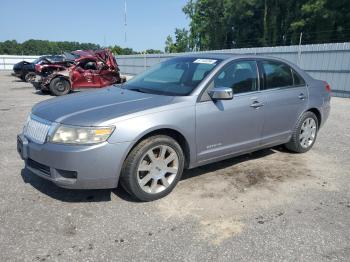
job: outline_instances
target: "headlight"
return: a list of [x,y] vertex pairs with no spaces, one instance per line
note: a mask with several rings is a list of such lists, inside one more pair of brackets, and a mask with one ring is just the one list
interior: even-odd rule
[[75,126],[59,125],[59,126],[51,137],[50,141],[54,143],[73,144],[95,144],[103,142],[107,140],[114,131],[114,127],[81,127]]

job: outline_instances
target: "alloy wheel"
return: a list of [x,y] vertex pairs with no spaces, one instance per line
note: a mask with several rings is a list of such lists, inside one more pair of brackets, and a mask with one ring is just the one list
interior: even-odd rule
[[165,145],[161,145],[152,148],[145,153],[142,157],[139,163],[137,171],[137,180],[139,185],[144,192],[151,194],[155,194],[159,193],[163,191],[171,185],[174,181],[178,172],[179,164],[179,158],[175,150],[169,146]]
[[61,92],[65,91],[66,88],[65,83],[62,82],[62,81],[58,81],[60,82],[56,83],[56,87],[57,91]]
[[312,118],[307,118],[303,123],[300,130],[299,140],[300,144],[303,148],[306,148],[310,147],[313,143],[315,139],[317,130],[317,126],[316,121]]

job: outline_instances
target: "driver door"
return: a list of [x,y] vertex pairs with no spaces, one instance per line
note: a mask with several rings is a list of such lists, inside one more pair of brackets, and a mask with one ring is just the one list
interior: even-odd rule
[[98,82],[99,87],[103,87],[108,86],[114,84],[118,81],[119,77],[119,73],[115,70],[110,70],[108,66],[104,63],[99,66],[100,69],[96,75],[95,73],[95,77],[97,84]]
[[92,61],[88,60],[81,60],[70,73],[71,77],[72,83],[73,88],[92,88],[97,87],[99,86],[97,81],[96,80],[96,75],[98,72],[97,70],[93,70],[93,68],[87,65]]
[[220,87],[232,88],[234,95],[233,100],[217,100],[207,99],[207,101],[198,102],[196,106],[196,125],[197,161],[204,162],[234,154],[251,150],[259,146],[264,119],[263,118],[263,105],[259,89],[258,71],[256,61],[252,60],[241,60],[227,65],[215,76],[210,85],[209,89]]

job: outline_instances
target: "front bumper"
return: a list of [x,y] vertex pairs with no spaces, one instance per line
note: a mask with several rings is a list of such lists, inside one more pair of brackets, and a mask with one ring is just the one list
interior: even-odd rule
[[71,145],[64,145],[48,143],[42,144],[37,144],[30,141],[21,134],[17,138],[17,150],[21,157],[26,162],[26,168],[35,174],[43,178],[51,181],[61,187],[73,189],[98,189],[113,188],[117,187],[120,173],[123,162],[131,145],[130,142],[113,144],[106,142],[96,145],[89,146]]

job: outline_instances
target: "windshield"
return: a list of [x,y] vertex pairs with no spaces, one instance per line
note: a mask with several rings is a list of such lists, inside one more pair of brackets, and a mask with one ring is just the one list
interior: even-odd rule
[[42,59],[42,57],[40,57],[36,59],[31,63],[35,64],[39,63]]
[[150,93],[163,95],[184,96],[190,94],[199,84],[222,60],[216,59],[200,59],[196,57],[182,57],[168,60],[159,64],[158,64],[135,78],[130,80],[125,84],[125,88],[128,89],[146,93]]
[[77,54],[72,52],[64,52],[63,54],[65,58],[65,60],[69,61],[73,61],[81,56]]
[[57,62],[61,62],[65,59],[64,58],[63,56],[53,55],[54,56],[49,56],[45,58],[51,63]]

